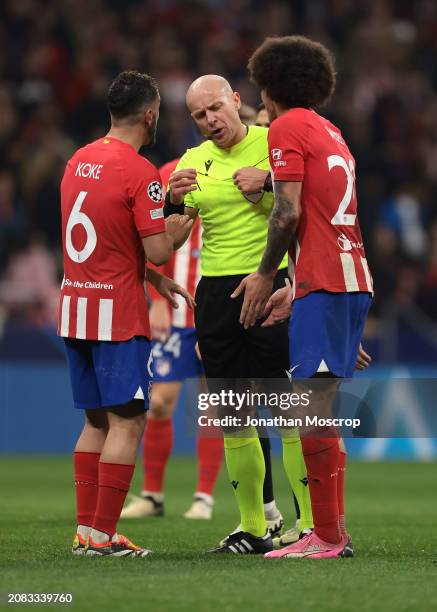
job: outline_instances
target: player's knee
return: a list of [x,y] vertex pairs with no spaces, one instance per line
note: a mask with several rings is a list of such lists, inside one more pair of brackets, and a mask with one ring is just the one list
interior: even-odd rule
[[150,413],[153,419],[160,420],[168,419],[172,416],[174,409],[175,405],[175,401],[173,397],[169,395],[162,393],[157,392],[152,394],[150,405]]

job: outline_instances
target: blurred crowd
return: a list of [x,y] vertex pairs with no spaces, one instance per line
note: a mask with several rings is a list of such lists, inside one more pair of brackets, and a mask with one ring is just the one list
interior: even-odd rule
[[150,73],[158,79],[162,100],[157,146],[145,153],[157,164],[170,160],[198,142],[198,136],[185,107],[185,91],[192,80],[202,73],[216,73],[226,76],[248,105],[258,106],[259,94],[248,81],[246,66],[251,53],[266,35],[305,34],[323,42],[335,52],[338,75],[337,93],[323,113],[340,127],[357,161],[358,193],[361,222],[376,288],[374,315],[376,322],[387,305],[417,308],[430,320],[437,321],[437,90],[437,3],[433,0],[274,0],[267,2],[259,0],[122,0],[1,0],[0,15],[0,323],[7,317],[24,317],[38,325],[52,324],[55,319],[58,286],[62,271],[60,244],[59,184],[65,163],[75,148],[104,134],[109,125],[104,99],[110,80],[122,69],[133,68]]

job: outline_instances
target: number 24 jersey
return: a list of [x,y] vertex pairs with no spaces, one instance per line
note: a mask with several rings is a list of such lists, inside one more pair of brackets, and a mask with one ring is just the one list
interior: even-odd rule
[[59,336],[89,340],[122,341],[137,336],[150,337],[149,319],[144,287],[145,273],[145,256],[141,238],[165,231],[162,206],[162,186],[158,171],[152,164],[138,154],[132,146],[112,137],[104,137],[78,150],[68,162],[61,185],[61,196],[64,272],[59,309],[58,332]]
[[357,202],[355,188],[355,162],[339,130],[330,122],[313,111],[302,108],[294,108],[272,121],[268,136],[271,167],[274,181],[302,181],[301,207],[302,212],[296,233],[296,243],[292,245],[289,252],[294,271],[293,296],[298,299],[311,292],[322,290],[330,292],[373,292],[372,281],[366,258],[357,215]]

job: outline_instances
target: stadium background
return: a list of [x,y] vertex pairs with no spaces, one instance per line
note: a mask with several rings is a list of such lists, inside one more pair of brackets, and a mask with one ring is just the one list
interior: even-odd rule
[[[62,277],[60,243],[59,182],[67,159],[77,147],[98,137],[109,128],[104,96],[111,80],[121,69],[136,68],[156,76],[162,97],[157,146],[144,153],[158,165],[178,156],[199,139],[185,107],[185,92],[192,79],[205,72],[225,75],[247,104],[258,105],[258,93],[247,79],[246,63],[251,52],[266,35],[304,33],[325,43],[335,52],[339,76],[337,93],[323,113],[340,127],[357,161],[358,197],[362,229],[377,294],[366,331],[365,346],[374,358],[371,376],[435,376],[437,364],[437,60],[437,4],[429,0],[294,0],[290,2],[247,0],[189,2],[118,0],[4,0],[0,6],[0,412],[1,424],[0,451],[7,453],[66,453],[71,450],[82,420],[72,409],[69,384],[62,345],[55,334],[59,282]],[[348,446],[357,457],[378,459],[382,457],[429,460],[437,456],[436,441],[423,439],[414,441],[356,442]],[[177,411],[175,453],[192,453],[194,443],[184,433],[182,410]],[[409,409],[419,411],[411,393]]]

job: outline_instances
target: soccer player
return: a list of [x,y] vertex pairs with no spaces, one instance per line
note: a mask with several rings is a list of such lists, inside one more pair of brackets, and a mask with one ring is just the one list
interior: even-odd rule
[[[64,275],[61,291],[58,332],[64,338],[69,365],[75,407],[85,412],[85,423],[75,448],[74,457],[77,509],[77,531],[73,546],[73,554],[145,557],[150,551],[135,545],[115,530],[132,477],[138,446],[142,436],[151,380],[150,329],[144,285],[146,259],[158,265],[168,260],[174,248],[183,242],[193,222],[186,217],[174,218],[165,226],[162,212],[162,185],[157,169],[138,153],[139,147],[154,143],[159,110],[160,98],[155,82],[149,75],[128,71],[118,75],[109,88],[107,102],[112,126],[106,136],[78,150],[68,162],[61,185],[61,196]],[[149,280],[170,300],[173,292],[182,293],[190,303],[187,292],[155,271],[150,271]]]
[[268,128],[270,125],[270,123],[267,111],[264,104],[262,102],[258,107],[258,113],[255,121],[255,125]]
[[[154,340],[153,353],[153,377],[154,381],[150,404],[150,410],[146,424],[143,442],[143,488],[139,496],[133,496],[128,506],[123,509],[121,518],[137,518],[151,516],[162,516],[164,512],[164,477],[166,466],[172,450],[173,434],[172,418],[181,388],[181,382],[187,378],[198,378],[203,376],[203,368],[195,350],[197,341],[193,310],[189,309],[182,299],[178,300],[179,308],[175,310],[170,309],[165,299],[151,285],[150,294],[152,300],[150,311],[151,334]],[[223,438],[215,436],[204,436],[201,429],[197,438],[198,478],[193,503],[184,515],[188,519],[211,519],[214,504],[213,491],[223,460]],[[200,276],[201,225],[197,218],[186,242],[161,269],[163,273],[174,279],[193,296]],[[175,169],[179,160],[177,159],[162,166],[159,170],[163,186],[167,186],[169,176]]]
[[[257,271],[242,281],[234,295],[245,294],[240,320],[245,328],[250,328],[262,313],[271,292],[273,279],[287,249],[294,263],[293,307],[289,325],[290,347],[290,367],[294,378],[329,378],[335,391],[339,379],[351,376],[363,357],[360,348],[361,337],[372,297],[372,282],[358,222],[355,186],[355,162],[338,128],[313,110],[329,100],[335,88],[335,74],[332,55],[324,46],[305,37],[268,38],[256,51],[248,62],[251,78],[258,85],[271,122],[269,133],[270,162],[274,179],[275,205],[270,219],[267,245]],[[326,558],[352,555],[351,542],[345,527],[344,508],[344,480],[346,455],[334,429],[302,437],[302,446],[307,468],[315,530],[294,544],[270,553],[266,557]]]
[[[225,379],[282,378],[289,366],[287,328],[286,320],[273,326],[257,326],[245,329],[239,323],[241,301],[230,297],[244,276],[258,267],[267,235],[268,220],[273,202],[272,195],[261,189],[249,189],[237,171],[245,166],[263,174],[263,184],[268,167],[267,129],[255,126],[246,127],[239,118],[240,97],[221,76],[207,75],[196,79],[187,92],[187,104],[193,119],[207,140],[199,146],[189,150],[184,154],[169,181],[169,199],[173,205],[185,205],[185,212],[193,217],[199,216],[204,230],[201,263],[201,278],[196,291],[195,319],[201,353],[207,379]],[[263,504],[264,459],[256,429],[251,427],[240,436],[225,435],[225,454],[230,480],[234,489],[240,512],[241,523],[237,531],[229,536],[213,551],[244,554],[265,552],[272,549],[272,540],[267,530],[266,517],[272,520],[279,514],[275,506],[265,511]],[[306,472],[298,436],[284,439],[284,466],[300,506],[308,527],[312,526],[308,489],[304,486]],[[274,283],[275,288],[283,287],[287,276],[287,262],[284,257]]]

